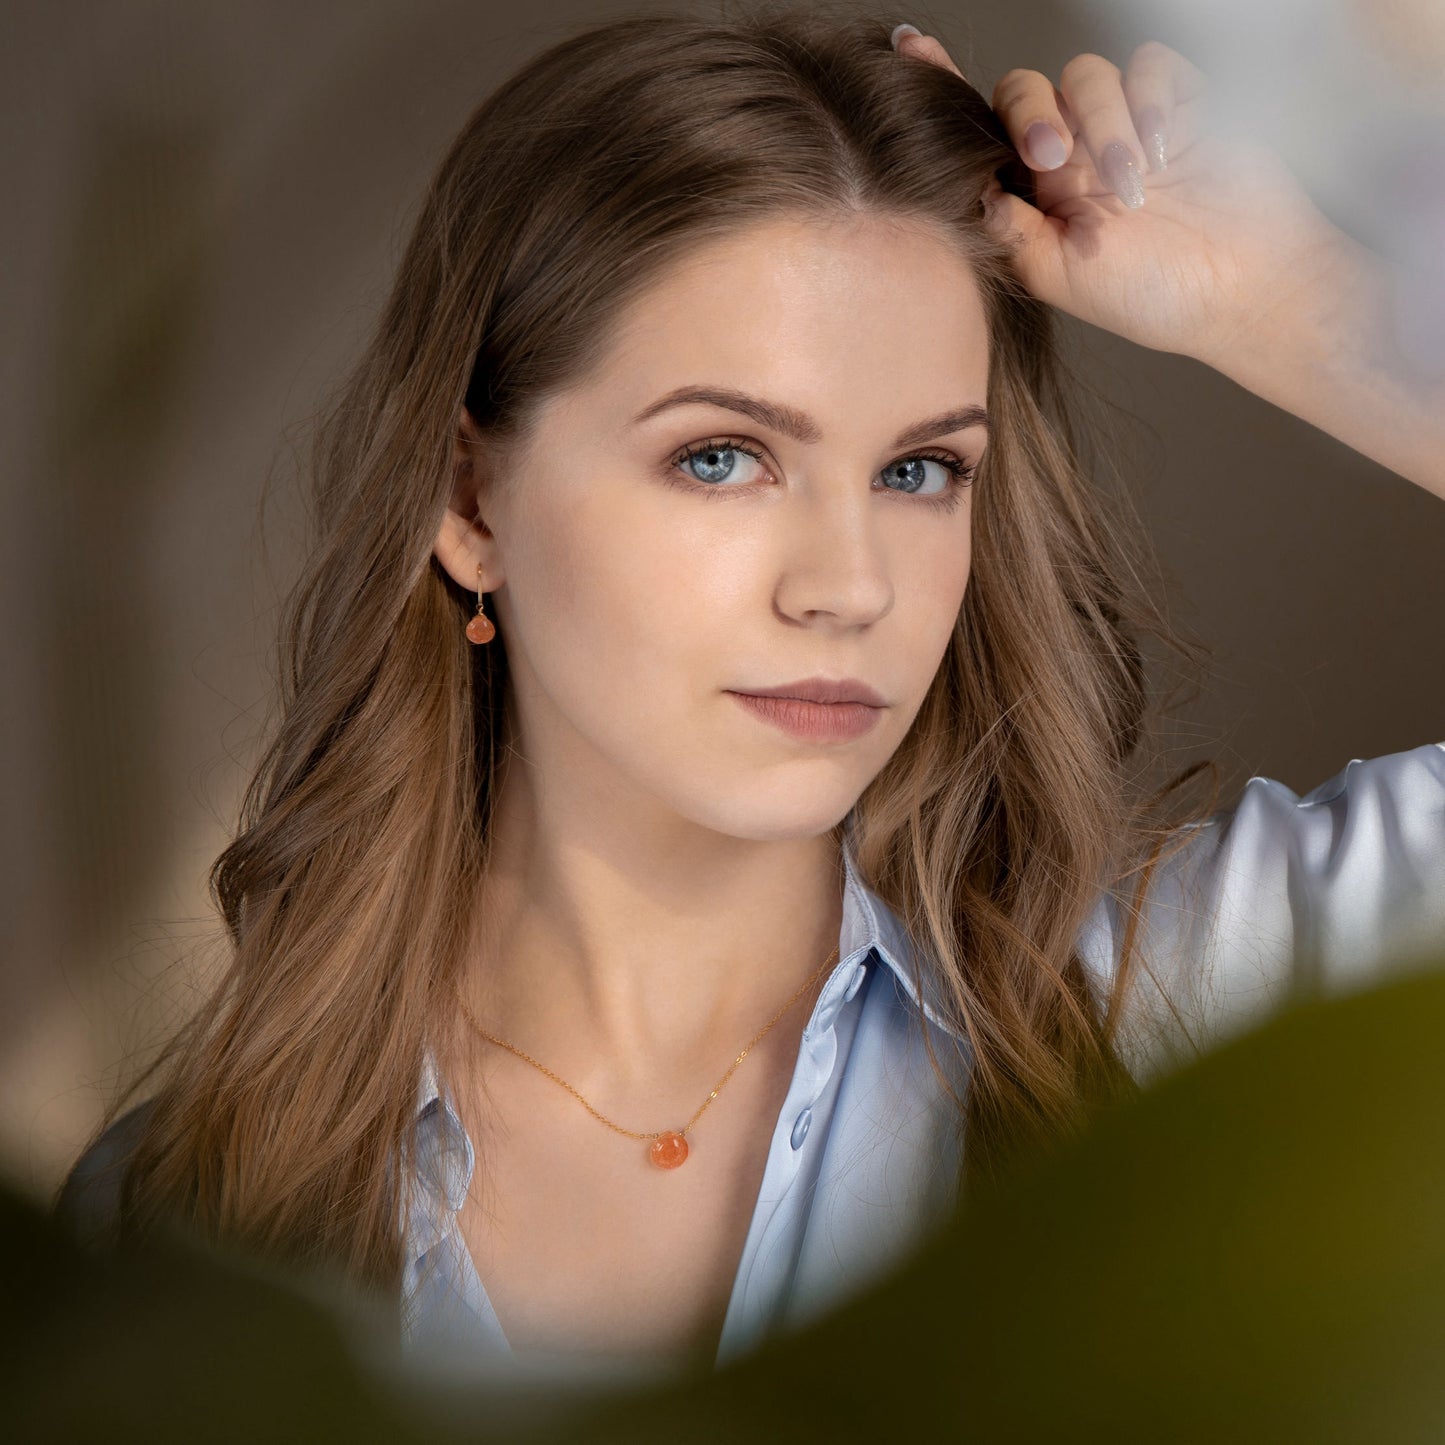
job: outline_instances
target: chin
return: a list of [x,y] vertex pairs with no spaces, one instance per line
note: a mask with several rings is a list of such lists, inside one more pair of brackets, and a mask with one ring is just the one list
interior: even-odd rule
[[726,801],[714,797],[709,804],[686,810],[699,824],[731,838],[762,842],[811,839],[830,831],[847,816],[859,797],[860,788],[822,788],[801,783],[795,788],[748,786]]

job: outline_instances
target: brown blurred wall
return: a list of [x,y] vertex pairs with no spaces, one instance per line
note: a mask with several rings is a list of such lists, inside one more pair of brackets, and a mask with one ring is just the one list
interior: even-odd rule
[[[7,216],[0,283],[4,483],[3,943],[0,959],[0,1169],[38,1193],[53,1187],[115,1086],[182,1013],[218,953],[205,872],[224,844],[269,714],[269,650],[278,597],[297,568],[299,535],[292,441],[372,324],[426,177],[471,107],[530,53],[617,6],[548,4],[517,11],[480,2],[121,3],[5,5],[0,43],[0,176]],[[1198,365],[1073,326],[1082,369],[1111,402],[1133,491],[1175,585],[1175,614],[1215,648],[1210,690],[1182,718],[1178,757],[1218,756],[1229,795],[1256,772],[1306,790],[1348,762],[1445,738],[1445,675],[1438,646],[1445,505]],[[1057,72],[1072,54],[1093,49],[1122,63],[1141,38],[1178,39],[1110,10],[1023,1],[888,15],[942,25],[959,61],[983,93],[1012,65]],[[270,479],[265,538],[257,518]]]

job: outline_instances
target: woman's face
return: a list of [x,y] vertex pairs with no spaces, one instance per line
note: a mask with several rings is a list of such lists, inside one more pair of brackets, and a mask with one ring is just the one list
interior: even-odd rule
[[[981,299],[967,264],[939,238],[919,228],[871,218],[826,224],[802,219],[773,220],[695,253],[637,302],[588,382],[548,403],[516,473],[499,489],[478,478],[480,529],[448,515],[436,552],[462,586],[477,588],[477,562],[510,663],[517,745],[552,807],[626,809],[645,827],[682,820],[734,837],[758,840],[815,836],[839,822],[903,740],[943,657],[969,578],[971,493],[947,466],[975,467],[986,444],[987,337]],[[736,695],[815,678],[861,680],[883,700],[853,736],[798,736]]]

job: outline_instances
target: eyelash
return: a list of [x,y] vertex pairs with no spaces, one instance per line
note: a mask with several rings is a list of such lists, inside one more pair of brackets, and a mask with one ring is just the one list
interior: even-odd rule
[[[741,439],[730,437],[718,437],[688,446],[668,461],[667,482],[685,492],[702,493],[712,497],[741,492],[745,488],[706,484],[686,479],[679,474],[679,469],[693,458],[711,450],[735,450],[757,461],[763,461],[762,454]],[[935,460],[950,473],[950,485],[944,493],[920,498],[921,504],[949,511],[956,509],[962,500],[962,493],[971,486],[976,470],[975,464],[965,462],[951,453],[934,450],[906,454],[888,465],[915,459]],[[897,492],[901,496],[911,496],[907,492]]]

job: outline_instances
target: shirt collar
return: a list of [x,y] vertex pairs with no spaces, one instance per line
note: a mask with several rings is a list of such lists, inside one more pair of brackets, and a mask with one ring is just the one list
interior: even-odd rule
[[[921,1000],[917,980],[920,975],[919,956],[895,911],[864,882],[852,852],[851,819],[842,844],[845,874],[842,922],[839,943],[839,962],[824,992],[831,988],[837,976],[847,977],[852,971],[851,965],[871,951],[890,971],[912,1007],[921,1009],[930,1021],[952,1037],[962,1039],[964,1035],[945,1021],[937,1005],[936,991],[930,990],[930,1001]],[[427,1050],[417,1097],[417,1111],[423,1114],[440,1096],[440,1083],[433,1054]]]
[[920,967],[920,956],[897,913],[865,883],[857,867],[851,843],[852,819],[851,814],[845,831],[842,849],[845,867],[844,907],[840,941],[840,971],[844,962],[870,951],[888,967],[908,1002],[953,1039],[963,1041],[966,1035],[946,1022],[938,1003],[936,989],[929,989],[929,999],[921,999],[918,978],[928,976]]
[[[808,1027],[810,1032],[825,1018],[831,1022],[859,964],[874,958],[886,967],[903,997],[949,1037],[967,1048],[965,1035],[945,1022],[932,989],[929,1000],[920,999],[918,954],[895,911],[863,881],[852,852],[850,818],[842,839],[845,879],[838,962],[821,992]],[[464,1201],[475,1163],[473,1147],[455,1112],[443,1095],[434,1052],[426,1050],[417,1095],[418,1137],[417,1204],[423,1207],[413,1220],[413,1254],[424,1252],[450,1229],[451,1217]],[[444,1200],[446,1205],[440,1216],[431,1206]]]

